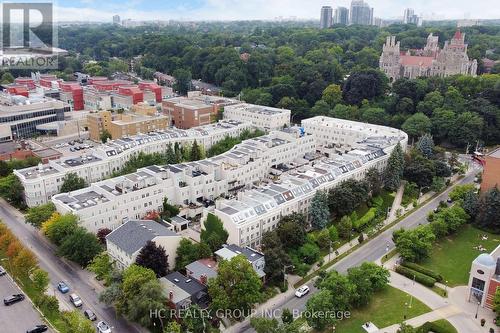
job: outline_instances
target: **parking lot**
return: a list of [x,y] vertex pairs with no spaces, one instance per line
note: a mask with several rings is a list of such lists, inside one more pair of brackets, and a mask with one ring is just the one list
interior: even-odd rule
[[[39,324],[44,324],[44,322],[41,318],[39,313],[33,306],[29,299],[25,298],[24,300],[6,307],[3,303],[3,299],[13,294],[23,293],[12,281],[9,275],[0,276],[0,294],[2,301],[0,315],[0,332],[19,333],[23,333]],[[53,332],[50,328],[47,332]]]

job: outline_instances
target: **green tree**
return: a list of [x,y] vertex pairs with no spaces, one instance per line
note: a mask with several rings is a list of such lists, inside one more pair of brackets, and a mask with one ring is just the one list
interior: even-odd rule
[[496,187],[489,190],[480,198],[479,205],[478,214],[476,215],[475,224],[480,227],[493,232],[494,233],[500,233],[500,190]]
[[474,217],[477,215],[479,204],[479,197],[477,193],[470,191],[465,194],[463,201],[462,206],[465,211],[470,217]]
[[429,134],[424,134],[424,135],[420,137],[416,145],[417,149],[421,152],[422,155],[427,158],[431,158],[433,156],[434,152],[434,142],[431,135]]
[[330,85],[326,87],[323,91],[322,95],[322,99],[332,107],[342,102],[342,93],[341,88],[339,85],[335,84],[330,84]]
[[58,249],[58,253],[63,256],[79,264],[83,267],[87,266],[93,259],[96,256],[103,250],[96,236],[79,227],[71,234],[65,238]]
[[34,270],[31,276],[32,281],[35,288],[38,292],[43,293],[47,290],[48,285],[50,281],[49,277],[47,272],[38,268]]
[[347,276],[342,275],[335,271],[331,271],[319,284],[319,288],[322,290],[327,290],[331,293],[332,297],[332,305],[331,309],[335,309],[337,311],[345,311],[350,309],[353,296],[355,295],[356,290],[356,286],[349,280]]
[[187,310],[188,315],[186,315],[184,320],[184,324],[189,332],[196,333],[208,333],[211,331],[210,328],[211,326],[209,320],[197,304],[191,304]]
[[96,274],[97,280],[104,280],[107,286],[111,281],[111,275],[114,268],[114,264],[109,256],[106,252],[102,252],[102,253],[94,257],[92,261],[87,268],[92,272]]
[[373,167],[369,169],[368,169],[365,176],[365,180],[369,186],[369,190],[372,196],[378,196],[381,192],[383,184],[382,177],[381,173],[380,172],[377,168]]
[[338,232],[341,238],[346,239],[350,239],[352,231],[352,226],[353,228],[352,222],[350,217],[346,215],[342,217],[337,227]]
[[219,265],[217,277],[209,280],[208,287],[209,294],[212,299],[211,307],[214,311],[218,309],[225,310],[240,310],[247,311],[256,303],[261,299],[261,295],[260,291],[262,283],[252,266],[243,255],[239,255],[228,261],[222,261]]
[[396,231],[393,236],[398,251],[403,259],[412,262],[419,262],[429,257],[435,237],[430,226],[420,226],[412,230]]
[[282,316],[281,317],[283,323],[286,324],[291,324],[294,320],[293,314],[292,313],[288,308],[284,308],[282,312]]
[[100,135],[100,139],[102,143],[105,143],[109,140],[107,139],[112,139],[112,135],[111,134],[107,129],[103,129],[102,133]]
[[173,85],[174,90],[178,91],[181,95],[185,95],[191,88],[192,73],[189,70],[180,68],[181,69],[178,69],[173,72],[173,76],[175,77],[175,82],[174,87]]
[[196,246],[189,239],[183,238],[180,242],[178,247],[176,251],[176,261],[175,270],[181,270],[185,268],[185,266],[198,259],[196,253]]
[[77,216],[70,214],[66,214],[57,217],[54,222],[48,225],[46,231],[46,235],[53,243],[57,245],[61,245],[65,239],[71,235],[78,229]]
[[2,197],[16,207],[22,209],[27,207],[24,201],[24,188],[20,181],[13,173],[5,177],[0,178],[0,196]]
[[136,264],[150,269],[154,271],[157,277],[162,277],[168,274],[168,257],[163,246],[158,246],[154,241],[148,241],[145,245],[139,252],[136,258]]
[[211,213],[209,213],[203,225],[204,228],[202,230],[200,236],[201,241],[209,245],[212,252],[214,252],[221,248],[223,244],[225,244],[229,235],[227,231],[224,229],[222,221],[215,215]]
[[311,223],[314,229],[321,229],[325,228],[329,221],[329,214],[330,216],[328,205],[328,195],[326,191],[316,191],[316,192],[311,201],[310,209],[309,210]]
[[72,172],[71,173],[67,173],[63,178],[63,183],[60,189],[60,192],[69,192],[84,188],[86,186],[85,181],[83,178],[79,177],[76,173]]
[[449,138],[453,144],[460,146],[465,146],[467,143],[474,142],[481,137],[484,125],[484,121],[482,117],[474,113],[470,112],[463,112],[456,117],[452,128],[449,133]]
[[204,158],[202,149],[201,145],[200,147],[195,139],[190,150],[190,156],[189,160],[192,161],[196,161],[200,160]]
[[467,193],[472,192],[477,192],[477,191],[474,184],[465,184],[463,185],[458,185],[456,186],[450,191],[449,196],[453,201],[462,200],[464,199]]
[[421,113],[416,113],[410,117],[403,123],[402,128],[410,137],[415,138],[422,136],[423,134],[430,133],[431,127],[431,121],[425,114]]
[[351,304],[356,307],[366,306],[371,299],[374,293],[383,289],[388,285],[390,275],[389,271],[373,263],[364,262],[361,266],[348,269],[348,279],[355,287],[355,292],[352,296],[351,300]]
[[332,316],[313,316],[312,313],[325,313],[334,309],[339,312],[332,300],[335,296],[328,290],[320,290],[320,291],[312,295],[308,300],[306,304],[306,312],[310,313],[311,315],[306,316],[306,318],[308,325],[316,330],[321,331],[325,330],[328,327],[336,323],[336,319]]
[[36,227],[36,228],[40,228],[43,222],[49,219],[55,211],[55,205],[51,202],[49,203],[38,206],[29,208],[26,214],[25,218],[26,222]]
[[286,250],[297,249],[305,243],[307,234],[304,226],[291,216],[284,216],[280,221],[276,230],[277,234],[280,239],[283,246]]
[[398,143],[392,151],[387,163],[387,166],[384,173],[384,184],[386,189],[390,191],[396,191],[401,184],[402,179],[405,166],[404,155],[401,145]]
[[165,328],[164,333],[182,333],[182,327],[175,321],[170,321]]
[[166,220],[170,220],[170,218],[178,215],[180,211],[178,207],[175,206],[168,203],[168,199],[166,196],[163,200],[162,207],[161,217]]
[[276,230],[263,233],[261,243],[262,250],[265,257],[266,263],[264,267],[264,271],[266,274],[266,278],[270,281],[277,281],[283,279],[283,267],[292,263],[288,254],[284,249]]
[[78,311],[75,310],[70,312],[62,312],[62,318],[65,324],[66,329],[71,332],[88,333],[95,333],[95,329],[91,321],[87,319]]

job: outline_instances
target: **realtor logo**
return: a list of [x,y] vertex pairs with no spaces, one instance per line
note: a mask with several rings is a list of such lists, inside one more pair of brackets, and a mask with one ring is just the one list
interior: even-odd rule
[[7,69],[11,68],[22,69],[52,69],[57,68],[57,54],[56,49],[57,39],[56,28],[54,24],[53,9],[53,4],[49,3],[3,2],[1,8],[1,15],[2,19],[1,32],[1,48],[0,52],[1,60],[1,67]]

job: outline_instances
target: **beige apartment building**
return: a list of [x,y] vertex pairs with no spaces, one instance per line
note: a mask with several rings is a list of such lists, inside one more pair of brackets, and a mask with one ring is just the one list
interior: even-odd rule
[[169,125],[168,117],[163,115],[154,117],[134,114],[120,114],[114,115],[109,111],[99,111],[101,112],[90,114],[88,117],[88,125],[90,138],[95,141],[100,141],[101,135],[105,129],[111,134],[112,139],[119,139],[125,136],[135,135],[139,133],[147,133],[152,131],[166,129]]
[[158,112],[158,109],[154,106],[150,105],[147,103],[141,102],[143,103],[139,103],[132,106],[130,111],[137,115],[152,116],[156,116]]
[[211,123],[212,119],[212,115],[216,113],[213,106],[205,103],[204,102],[183,97],[179,97],[163,101],[162,104],[164,112],[172,118],[172,124],[176,127],[182,129],[187,129],[198,126],[207,125]]

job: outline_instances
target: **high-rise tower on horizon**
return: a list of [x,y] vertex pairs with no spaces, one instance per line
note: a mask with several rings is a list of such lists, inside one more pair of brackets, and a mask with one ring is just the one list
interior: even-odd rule
[[349,23],[349,9],[345,7],[338,7],[335,9],[335,13],[333,21],[334,24],[348,25]]
[[332,26],[333,22],[332,23],[333,17],[333,10],[331,6],[323,6],[321,9],[320,24],[320,28],[322,29],[326,29]]
[[354,0],[351,2],[350,13],[350,18],[349,22],[352,26],[354,24],[363,25],[373,25],[373,8],[367,3],[362,0]]

